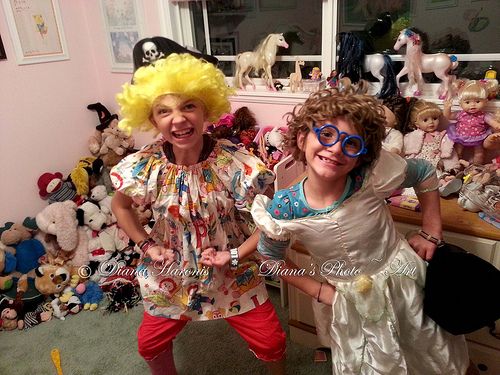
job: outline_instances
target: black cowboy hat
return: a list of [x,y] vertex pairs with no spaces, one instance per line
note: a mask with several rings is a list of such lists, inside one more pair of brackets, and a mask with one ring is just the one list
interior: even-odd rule
[[134,72],[140,67],[149,65],[157,60],[157,59],[164,58],[173,53],[181,54],[182,53],[188,53],[197,58],[203,59],[217,66],[218,60],[216,57],[189,49],[180,45],[174,41],[165,37],[157,36],[155,37],[140,39],[135,45],[133,49]]
[[486,326],[493,327],[496,320],[500,318],[500,299],[498,295],[500,288],[500,272],[495,266],[455,245],[447,243],[438,248],[427,269],[424,302],[424,312],[438,324],[449,332],[456,335],[469,333]]

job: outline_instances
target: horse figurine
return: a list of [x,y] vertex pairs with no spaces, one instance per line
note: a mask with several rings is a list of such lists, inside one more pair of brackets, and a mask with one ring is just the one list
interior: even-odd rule
[[305,65],[305,62],[302,60],[296,60],[295,63],[295,72],[291,73],[289,77],[289,84],[291,92],[294,93],[300,90],[302,90],[303,86],[302,76],[301,69],[300,67]]
[[288,48],[288,45],[284,38],[282,33],[277,33],[275,34],[269,34],[266,38],[261,41],[254,51],[250,51],[241,53],[236,56],[236,71],[234,81],[235,87],[245,90],[246,85],[250,83],[255,91],[255,83],[250,79],[249,74],[253,69],[257,74],[262,70],[263,72],[261,76],[269,90],[277,91],[273,84],[271,69],[275,62],[278,47]]
[[404,67],[396,76],[396,81],[399,88],[399,79],[404,75],[408,74],[409,87],[417,86],[417,90],[412,94],[419,97],[422,93],[422,86],[424,81],[421,73],[434,73],[442,82],[438,91],[440,100],[451,96],[450,88],[455,76],[447,74],[458,66],[458,62],[455,56],[450,57],[444,53],[426,54],[422,53],[421,36],[411,29],[403,29],[400,33],[394,46],[394,50],[398,51],[402,46],[406,44],[406,51]]
[[377,96],[384,97],[396,94],[397,89],[394,71],[392,67],[392,61],[388,55],[378,53],[366,55],[366,42],[356,34],[351,32],[343,32],[339,34],[339,40],[337,52],[338,58],[338,72],[339,78],[348,77],[353,83],[357,83],[361,78],[362,73],[370,72],[374,77],[380,81],[381,85],[381,90]]

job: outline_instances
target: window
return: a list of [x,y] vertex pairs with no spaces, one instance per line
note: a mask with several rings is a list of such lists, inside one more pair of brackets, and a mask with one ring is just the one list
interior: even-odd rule
[[[221,62],[220,67],[229,78],[234,75],[236,53],[254,50],[260,40],[270,33],[282,32],[289,45],[288,49],[279,48],[272,72],[273,78],[286,79],[295,69],[295,59],[305,60],[305,65],[302,69],[302,77],[307,78],[313,67],[318,65],[326,78],[335,67],[337,34],[341,32],[356,32],[365,36],[374,52],[389,53],[394,61],[402,61],[404,50],[396,52],[392,48],[400,30],[407,27],[415,27],[426,32],[428,41],[423,47],[426,53],[443,52],[456,55],[459,63],[456,73],[459,77],[474,79],[483,78],[486,70],[490,67],[497,71],[500,66],[500,25],[493,16],[500,13],[499,1],[473,0],[467,2],[455,0],[272,0],[220,0],[176,1],[159,0],[165,16],[164,33],[184,45],[190,45],[204,52],[216,55]],[[439,82],[432,75],[425,78],[427,82]],[[372,81],[376,81],[372,76],[366,76]]]

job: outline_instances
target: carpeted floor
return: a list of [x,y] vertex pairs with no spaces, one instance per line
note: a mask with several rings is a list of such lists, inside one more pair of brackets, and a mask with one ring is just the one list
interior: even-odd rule
[[[76,315],[68,317],[66,321],[54,320],[42,324],[28,331],[16,331],[0,332],[0,375],[57,375],[56,369],[51,361],[50,353],[53,348],[60,349],[63,375],[145,375],[149,373],[146,365],[137,352],[136,331],[140,323],[143,310],[141,305],[129,311],[104,315],[102,311],[83,311]],[[265,367],[246,349],[246,343],[222,320],[188,324],[175,340],[174,353],[179,375],[254,375],[267,374]],[[331,374],[331,362],[313,363],[313,350],[287,341],[287,375]],[[271,299],[276,308],[283,327],[288,332],[287,317],[289,311],[280,307],[278,290],[269,286]]]

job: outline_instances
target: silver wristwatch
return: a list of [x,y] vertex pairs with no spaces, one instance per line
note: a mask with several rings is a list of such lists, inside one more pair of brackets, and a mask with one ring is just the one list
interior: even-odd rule
[[238,268],[239,260],[238,248],[233,248],[229,250],[230,252],[230,266],[231,270],[235,270]]

